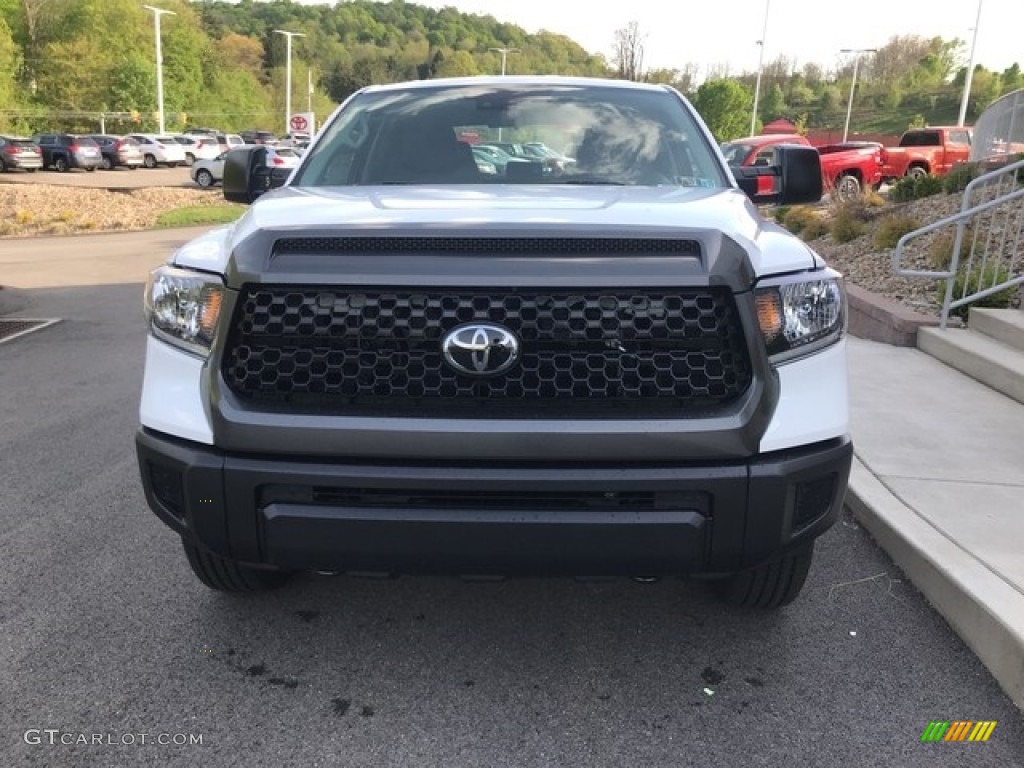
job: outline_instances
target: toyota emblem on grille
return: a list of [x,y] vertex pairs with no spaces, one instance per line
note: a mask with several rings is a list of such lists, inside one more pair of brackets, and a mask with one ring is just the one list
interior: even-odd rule
[[520,352],[519,342],[510,330],[498,325],[483,323],[472,323],[459,326],[453,329],[442,339],[442,352],[446,363],[457,372],[475,376],[490,376],[505,372],[517,362]]

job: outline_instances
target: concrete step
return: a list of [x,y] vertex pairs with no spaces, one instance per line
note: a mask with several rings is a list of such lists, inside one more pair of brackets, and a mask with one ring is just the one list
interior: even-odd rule
[[976,330],[970,329],[941,329],[933,327],[923,327],[918,330],[917,344],[919,349],[952,367],[1023,404],[1024,400],[1024,352]]
[[1018,309],[997,309],[975,308],[971,307],[969,311],[968,327],[973,330],[984,334],[1016,349],[1024,352],[1024,310]]

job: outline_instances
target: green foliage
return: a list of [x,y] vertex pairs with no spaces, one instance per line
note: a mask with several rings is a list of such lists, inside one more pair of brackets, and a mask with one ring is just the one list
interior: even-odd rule
[[[507,56],[507,73],[615,76],[605,57],[589,52],[565,35],[544,31],[534,34],[490,16],[462,13],[450,7],[433,8],[402,0],[304,3],[293,0],[164,0],[158,5],[177,14],[161,18],[166,112],[188,112],[192,123],[233,130],[262,127],[280,129],[284,111],[286,39],[273,30],[289,29],[306,35],[293,40],[293,109],[305,108],[307,72],[314,74],[313,110],[322,118],[356,89],[371,84],[450,75],[498,74],[502,58],[490,48],[517,48]],[[142,112],[144,123],[130,126],[107,118],[122,130],[151,128],[155,106],[154,17],[138,0],[0,0],[0,125],[26,133],[44,129],[97,130],[99,112]],[[898,134],[910,124],[950,124],[956,120],[963,83],[951,82],[961,41],[909,36],[896,37],[862,61],[851,121],[851,131]],[[797,120],[800,130],[843,128],[853,61],[849,59],[835,75],[811,62],[797,70],[795,60],[782,56],[764,66],[759,117],[765,121],[782,116]],[[697,89],[700,67],[688,64],[681,69],[645,71],[643,80],[670,83],[691,98],[720,142],[748,133],[755,73],[736,75],[721,70]],[[1015,64],[1000,72],[976,68],[967,118],[972,122],[990,99],[1024,86],[1020,67]]]
[[948,194],[962,192],[972,180],[985,173],[978,163],[969,162],[960,164],[951,169],[949,173],[943,178],[943,191]]
[[794,234],[798,234],[814,223],[821,220],[820,216],[816,211],[809,207],[805,206],[796,206],[789,210],[782,220],[781,224]]
[[[938,270],[946,270],[950,268],[955,244],[955,232],[944,232],[933,237],[928,249],[928,261],[932,268]],[[974,230],[967,226],[962,237],[958,261],[958,265],[970,257],[974,235]]]
[[889,199],[893,202],[907,202],[942,193],[943,189],[943,178],[934,176],[925,176],[920,178],[906,177],[902,178],[895,183],[889,191]]
[[223,203],[222,204],[189,206],[166,211],[159,216],[155,224],[156,228],[164,228],[215,225],[229,223],[237,219],[247,208],[242,205]]
[[818,216],[808,222],[804,227],[801,234],[803,240],[809,242],[822,237],[830,233],[830,224],[823,217]]
[[831,224],[830,234],[837,243],[847,243],[860,237],[866,232],[866,224],[853,206],[843,205],[838,207]]
[[[966,295],[998,285],[1010,279],[1011,275],[1005,266],[989,263],[983,267],[976,265],[970,268],[961,268],[953,279],[952,299],[956,300]],[[967,319],[969,306],[993,308],[1008,308],[1013,304],[1019,292],[1018,286],[1013,286],[976,300],[967,305],[960,306],[951,311],[951,315]],[[936,299],[939,306],[944,302],[947,284],[943,282],[937,286]]]
[[920,224],[917,219],[910,215],[899,213],[895,213],[883,217],[878,222],[873,234],[873,243],[878,250],[888,250],[894,248],[901,237],[906,234],[919,228]]
[[752,106],[752,93],[733,79],[715,79],[705,81],[698,89],[693,104],[718,142],[723,142],[744,136],[749,132],[750,114]]

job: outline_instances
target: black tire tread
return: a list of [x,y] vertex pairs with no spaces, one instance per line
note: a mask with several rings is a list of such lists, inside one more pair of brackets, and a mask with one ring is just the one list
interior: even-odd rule
[[720,593],[724,600],[731,605],[741,608],[754,609],[775,609],[790,604],[800,593],[807,577],[813,557],[813,541],[804,546],[788,552],[776,560],[733,575],[720,583]]
[[189,564],[197,578],[210,589],[227,592],[258,592],[273,589],[283,584],[288,579],[288,574],[283,572],[251,568],[209,552],[190,541],[183,539],[183,545]]

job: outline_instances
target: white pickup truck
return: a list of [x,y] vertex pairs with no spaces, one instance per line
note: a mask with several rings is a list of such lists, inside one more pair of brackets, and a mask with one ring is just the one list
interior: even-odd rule
[[[254,203],[239,220],[188,243],[152,274],[145,296],[149,331],[136,451],[150,508],[182,537],[189,564],[205,585],[223,591],[274,587],[293,571],[446,572],[464,576],[534,574],[643,576],[684,575],[714,579],[726,600],[742,606],[778,607],[797,597],[811,564],[814,539],[835,522],[843,504],[852,452],[848,429],[845,298],[841,280],[807,245],[761,216],[749,197],[770,177],[771,199],[785,203],[817,201],[821,194],[820,162],[814,148],[782,147],[775,166],[731,170],[692,105],[669,87],[592,79],[505,76],[371,86],[353,95],[328,120],[295,170],[280,176],[267,166],[262,146],[230,153],[223,181],[227,199]],[[471,143],[541,140],[576,160],[554,174],[541,163],[510,163],[498,175],[478,169]]]

